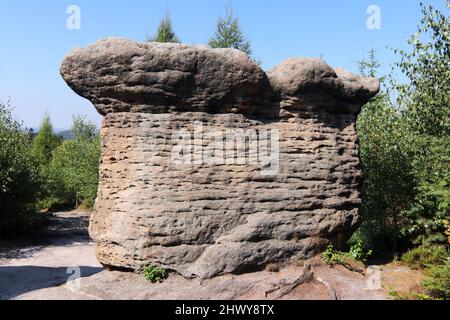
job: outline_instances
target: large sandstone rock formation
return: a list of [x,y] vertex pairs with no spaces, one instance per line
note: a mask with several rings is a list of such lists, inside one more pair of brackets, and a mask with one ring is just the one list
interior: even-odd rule
[[122,39],[108,38],[84,49],[76,49],[65,58],[61,68],[62,76],[75,92],[91,101],[104,117],[101,131],[102,149],[99,192],[90,227],[91,236],[97,243],[97,257],[104,266],[138,271],[146,264],[156,265],[176,271],[185,276],[211,277],[222,273],[237,273],[263,266],[268,263],[309,257],[331,242],[338,243],[346,240],[358,225],[361,175],[355,122],[362,105],[378,92],[380,84],[374,79],[358,77],[340,69],[333,69],[320,59],[297,58],[288,60],[266,74],[262,69],[243,53],[232,49],[210,49],[206,47],[174,44],[140,43]]

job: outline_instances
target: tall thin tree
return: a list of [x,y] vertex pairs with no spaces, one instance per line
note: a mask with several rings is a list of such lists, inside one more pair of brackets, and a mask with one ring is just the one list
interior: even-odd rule
[[180,43],[179,39],[176,35],[174,31],[172,26],[172,22],[170,17],[167,13],[161,21],[156,34],[154,37],[148,37],[147,40],[149,42],[173,43]]
[[32,152],[34,156],[39,162],[42,166],[47,166],[52,156],[52,152],[61,144],[61,139],[54,133],[52,124],[49,116],[45,115],[43,119],[38,133],[35,137],[33,141]]
[[218,18],[216,31],[213,37],[208,42],[209,46],[213,48],[232,48],[240,50],[244,52],[249,55],[253,54],[252,53],[251,44],[244,35],[244,34],[240,26],[239,19],[235,15],[233,10],[231,6],[227,6],[225,10],[225,16]]

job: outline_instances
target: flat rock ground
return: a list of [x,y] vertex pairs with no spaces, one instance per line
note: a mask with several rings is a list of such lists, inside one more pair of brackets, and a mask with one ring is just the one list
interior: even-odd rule
[[[388,292],[394,285],[396,289],[408,291],[417,286],[421,279],[421,274],[397,264],[372,266],[362,272],[350,271],[340,266],[332,268],[325,265],[316,257],[307,263],[311,266],[311,272],[306,273],[302,262],[282,268],[277,272],[261,271],[240,275],[227,275],[208,280],[187,279],[173,273],[164,283],[153,284],[143,279],[142,275],[122,272],[104,270],[95,257],[95,245],[89,238],[87,231],[89,219],[88,214],[78,211],[55,214],[51,219],[50,224],[39,237],[0,242],[0,300],[14,299],[19,300],[56,300],[73,300],[78,299],[89,300],[130,299],[134,300],[151,299],[185,299],[189,300],[210,299],[238,300],[253,299],[288,299],[301,300],[316,299],[327,300],[338,299],[347,300],[351,299],[360,300],[389,299]],[[381,275],[382,289],[369,289],[374,272]],[[308,280],[299,284],[298,278],[303,274]],[[82,278],[70,281],[78,271]]]

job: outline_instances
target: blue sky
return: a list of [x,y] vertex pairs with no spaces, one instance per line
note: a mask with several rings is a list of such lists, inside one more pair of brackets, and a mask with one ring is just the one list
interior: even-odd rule
[[[255,57],[263,61],[263,69],[269,69],[286,59],[295,56],[323,57],[332,66],[340,66],[356,73],[357,69],[354,62],[361,59],[363,52],[373,46],[379,50],[379,58],[383,63],[383,72],[387,71],[394,57],[387,46],[405,48],[408,37],[414,33],[421,16],[418,0],[278,0],[274,1],[264,0],[127,0],[70,0],[1,0],[0,5],[0,38],[2,42],[0,53],[0,98],[3,102],[10,100],[15,109],[15,114],[29,127],[37,127],[45,113],[50,114],[55,128],[70,128],[73,113],[85,114],[99,125],[101,119],[91,104],[71,91],[59,76],[59,66],[65,54],[75,47],[83,47],[105,36],[120,36],[143,41],[148,33],[153,33],[163,15],[168,11],[171,15],[176,33],[185,44],[205,44],[214,32],[217,17],[224,12],[225,5],[231,3],[240,20],[245,33],[252,43]],[[66,12],[68,5],[78,5],[81,10],[81,30],[70,30],[65,26],[68,16]],[[377,5],[381,10],[381,30],[369,30],[365,24],[369,16],[366,11],[370,5]],[[445,12],[444,0],[424,0]]]

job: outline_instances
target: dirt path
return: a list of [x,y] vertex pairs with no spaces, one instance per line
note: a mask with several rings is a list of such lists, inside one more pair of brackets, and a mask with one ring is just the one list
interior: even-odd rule
[[[388,299],[388,287],[380,288],[374,287],[372,282],[378,276],[380,280],[397,278],[397,274],[404,274],[411,271],[390,266],[374,267],[364,274],[349,271],[341,267],[331,268],[320,263],[320,259],[311,260],[311,277],[304,283],[293,285],[304,270],[304,265],[299,263],[283,268],[278,272],[261,271],[242,275],[227,275],[208,280],[189,279],[173,274],[164,283],[152,284],[144,280],[141,275],[103,270],[95,258],[95,246],[90,240],[87,233],[88,217],[85,213],[75,212],[56,214],[51,225],[38,239],[29,239],[8,244],[9,249],[0,246],[0,300],[11,299],[23,300],[28,299],[46,300],[51,299],[80,299],[87,300],[130,299],[134,300],[149,299],[222,299],[226,300],[237,299],[282,299],[363,300]],[[79,280],[69,281],[77,274],[81,275]]]
[[[60,213],[51,218],[50,224],[42,234],[31,239],[18,239],[13,242],[3,243],[0,247],[0,299],[13,299],[27,293],[46,288],[57,287],[66,283],[70,276],[74,274],[73,267],[79,266],[82,277],[87,277],[102,271],[102,266],[95,260],[95,245],[90,241],[87,231],[89,217],[86,213],[74,211],[76,212]],[[11,247],[8,249],[4,246]]]

